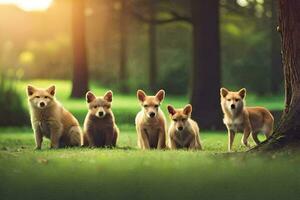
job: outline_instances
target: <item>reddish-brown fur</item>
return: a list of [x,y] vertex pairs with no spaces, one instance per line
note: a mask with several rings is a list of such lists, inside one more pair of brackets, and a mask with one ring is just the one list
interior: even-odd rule
[[[44,137],[51,139],[50,148],[56,148],[70,146],[82,146],[82,134],[81,129],[78,122],[76,118],[59,103],[55,98],[55,86],[52,86],[47,89],[39,89],[32,86],[28,86],[27,89],[28,99],[31,115],[31,119],[32,127],[35,133],[36,149],[41,149],[43,138]],[[44,105],[42,108],[40,105],[42,102]]]
[[[260,142],[257,137],[258,132],[263,132],[268,139],[271,135],[273,130],[274,119],[272,115],[266,108],[260,107],[246,107],[245,105],[246,89],[244,88],[237,92],[229,91],[225,88],[221,88],[220,92],[221,100],[221,104],[222,110],[224,114],[224,118],[223,121],[227,128],[228,132],[228,151],[232,151],[232,146],[236,131],[237,132],[243,132],[242,145],[249,146],[248,142],[248,138],[251,133],[252,137],[256,144],[259,144]],[[234,108],[230,107],[233,106]]]
[[[86,97],[89,109],[89,111],[86,117],[84,125],[84,145],[92,147],[115,147],[116,145],[119,132],[118,127],[116,126],[113,113],[111,109],[112,97],[112,92],[108,91],[103,97],[95,97],[94,93],[88,92]],[[100,117],[99,112],[103,112],[105,114]]]
[[168,143],[170,148],[173,149],[187,148],[188,149],[202,149],[202,146],[201,146],[199,134],[200,134],[198,125],[195,121],[191,119],[192,106],[189,104],[182,109],[175,109],[174,107],[170,105],[167,107],[172,121],[168,131]]

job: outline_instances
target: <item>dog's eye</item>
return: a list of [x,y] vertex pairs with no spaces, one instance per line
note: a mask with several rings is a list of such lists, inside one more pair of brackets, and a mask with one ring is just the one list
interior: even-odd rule
[[160,106],[158,105],[153,106],[156,108],[157,108]]
[[149,105],[144,105],[144,108],[147,108],[148,106]]
[[177,119],[173,119],[173,121],[177,122],[178,120]]
[[235,99],[236,102],[240,101],[238,100],[240,99]]
[[40,98],[40,96],[36,96],[36,98]]
[[46,99],[49,97],[47,96],[43,97]]
[[227,101],[231,101],[231,99],[227,99]]
[[98,105],[94,106],[95,110],[98,106],[96,106]]
[[184,122],[188,120],[185,118],[181,120]]

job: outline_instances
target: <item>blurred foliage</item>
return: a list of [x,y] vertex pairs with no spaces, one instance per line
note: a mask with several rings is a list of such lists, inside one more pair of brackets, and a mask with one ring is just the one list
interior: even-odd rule
[[12,71],[8,72],[10,73],[3,73],[3,71],[0,75],[0,126],[21,126],[28,125],[28,121],[29,117],[27,111],[24,107],[23,100],[21,96],[19,94],[17,90],[15,81],[12,77],[11,79]]
[[[70,21],[70,0],[56,0],[47,12],[24,12],[11,6],[0,6],[0,67],[18,69],[25,79],[40,78],[70,79],[72,75],[72,47]],[[220,0],[221,16],[220,20],[222,67],[222,85],[231,88],[247,87],[250,91],[260,94],[271,94],[270,87],[271,53],[271,21],[272,13],[270,4],[272,0]],[[91,79],[103,86],[114,88],[119,88],[118,78],[119,66],[119,44],[120,36],[119,27],[120,5],[119,0],[87,0],[86,16],[88,60]],[[187,94],[190,82],[189,75],[193,63],[192,25],[186,22],[176,22],[157,26],[157,55],[159,88],[164,88],[174,94]],[[129,18],[128,51],[128,81],[131,91],[141,88],[147,89],[148,85],[149,70],[148,25],[130,14]],[[158,2],[158,17],[168,17],[168,9],[172,9],[183,15],[190,15],[188,0],[163,0]],[[131,0],[130,2],[136,4],[143,13],[147,15],[146,0]],[[8,19],[14,19],[14,25]]]

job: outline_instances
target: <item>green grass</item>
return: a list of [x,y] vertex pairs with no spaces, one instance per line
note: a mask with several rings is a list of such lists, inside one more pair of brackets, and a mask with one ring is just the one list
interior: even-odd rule
[[[205,151],[188,151],[184,150],[176,151],[167,150],[163,151],[156,150],[144,151],[136,149],[136,134],[133,128],[128,126],[120,126],[121,131],[118,149],[99,149],[79,148],[52,150],[48,149],[49,141],[45,139],[42,151],[33,151],[34,143],[32,131],[28,128],[20,129],[11,128],[1,129],[0,140],[0,189],[1,199],[111,199],[222,199],[295,199],[299,198],[300,174],[300,157],[294,154],[276,154],[267,156],[236,154],[226,154],[226,134],[218,132],[204,132],[200,134]],[[234,146],[235,150],[239,152],[247,150],[239,144],[241,135],[237,135]]]
[[[118,148],[112,149],[100,149],[78,148],[52,150],[48,149],[49,141],[45,138],[42,151],[34,151],[34,142],[32,130],[28,128],[0,128],[0,200],[13,199],[108,199],[227,199],[233,200],[250,199],[299,199],[300,177],[300,158],[298,153],[282,153],[263,155],[240,153],[248,150],[240,144],[241,135],[237,135],[233,148],[237,153],[226,154],[227,137],[226,131],[216,132],[201,132],[201,140],[205,151],[188,151],[184,150],[174,151],[168,150],[162,151],[156,150],[144,151],[137,149],[133,119],[139,108],[135,95],[120,95],[115,92],[113,107],[121,133],[118,142]],[[38,81],[19,82],[18,87],[22,93],[25,105],[27,105],[25,89],[28,83],[42,87],[55,83],[57,87],[57,97],[82,123],[87,110],[84,99],[76,100],[69,100],[70,84],[65,81]],[[248,105],[260,105],[272,109],[282,109],[282,97],[268,97],[260,98],[248,95]],[[163,108],[169,103],[173,104],[177,107],[183,106],[187,101],[187,97],[173,97],[167,95]],[[92,89],[98,95],[102,95],[106,90],[93,84]]]

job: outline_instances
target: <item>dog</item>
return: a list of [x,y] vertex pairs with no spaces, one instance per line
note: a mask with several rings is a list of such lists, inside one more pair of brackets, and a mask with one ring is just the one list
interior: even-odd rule
[[201,150],[202,148],[200,141],[199,134],[200,134],[198,125],[195,121],[191,119],[192,108],[193,107],[189,104],[182,109],[175,109],[172,105],[168,105],[167,108],[170,115],[171,120],[172,120],[171,124],[168,130],[168,140],[169,148],[172,149],[178,149],[183,148],[192,149],[196,150],[197,149]]
[[258,132],[263,132],[268,139],[272,135],[274,123],[274,119],[272,115],[266,108],[260,107],[245,107],[246,90],[244,87],[237,92],[230,91],[225,88],[220,88],[221,103],[221,107],[224,114],[224,117],[223,121],[227,128],[228,132],[228,151],[232,151],[232,146],[236,131],[237,132],[243,132],[242,142],[245,146],[250,147],[248,142],[248,138],[251,132],[253,140],[257,144],[261,143],[260,142],[257,136]]
[[28,85],[27,88],[28,101],[30,110],[31,120],[32,127],[35,135],[36,149],[41,149],[42,145],[43,137],[49,138],[51,142],[50,144],[50,148],[58,148],[65,147],[82,146],[82,132],[79,124],[76,118],[68,111],[56,100],[55,95],[55,87],[54,85],[46,89],[42,89],[34,87],[35,86]]
[[113,95],[113,91],[107,91],[103,97],[96,97],[93,93],[89,91],[86,95],[86,100],[88,107],[88,113],[85,119],[84,126],[84,146],[97,147],[115,147],[116,145],[119,133],[119,130],[115,122],[114,114],[111,109]]
[[166,146],[166,119],[163,112],[160,108],[160,106],[163,101],[165,97],[165,90],[159,90],[155,96],[147,96],[143,90],[137,90],[137,97],[141,105],[142,110],[138,113],[135,120],[136,128],[138,139],[138,147],[144,150],[147,149],[164,149]]

